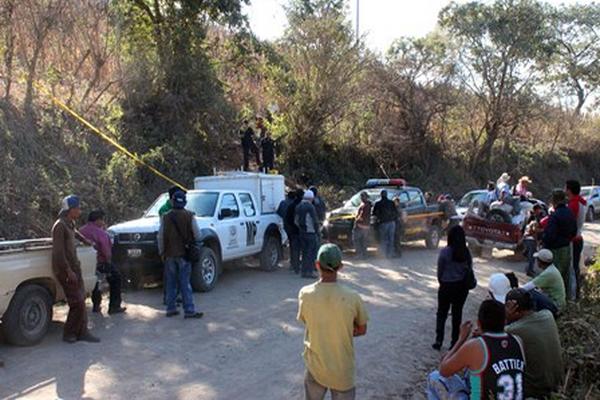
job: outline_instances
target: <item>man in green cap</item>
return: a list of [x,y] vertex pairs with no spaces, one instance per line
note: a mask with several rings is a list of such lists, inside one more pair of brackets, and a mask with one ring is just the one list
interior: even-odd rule
[[319,248],[316,265],[321,279],[315,283],[304,287],[299,291],[299,309],[297,318],[305,325],[304,352],[306,371],[304,384],[305,388],[305,396],[306,400],[323,399],[328,390],[332,392],[333,398],[340,400],[355,399],[355,365],[353,343],[353,337],[366,335],[368,315],[363,302],[358,293],[337,282],[337,275],[342,266],[342,253],[339,247],[333,244],[325,244]]

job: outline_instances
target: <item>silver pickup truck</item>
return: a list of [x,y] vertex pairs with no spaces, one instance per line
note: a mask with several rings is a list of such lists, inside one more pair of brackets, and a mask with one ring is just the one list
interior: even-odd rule
[[[53,304],[64,300],[64,294],[61,287],[54,277],[51,264],[52,242],[50,238],[44,239],[9,241],[0,241],[0,325],[7,343],[24,346],[36,344],[44,337],[52,320]],[[77,250],[82,270],[86,293],[90,293],[95,283],[96,253],[92,247],[79,246]]]

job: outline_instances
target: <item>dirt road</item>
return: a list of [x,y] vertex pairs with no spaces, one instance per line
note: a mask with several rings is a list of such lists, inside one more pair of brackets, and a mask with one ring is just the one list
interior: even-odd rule
[[[301,357],[303,328],[295,321],[298,290],[308,282],[284,270],[273,273],[238,267],[226,271],[214,292],[194,295],[198,308],[206,313],[202,321],[164,318],[161,289],[126,293],[127,315],[113,316],[90,315],[93,332],[103,340],[101,344],[65,344],[60,340],[66,307],[57,307],[51,331],[40,345],[28,348],[13,348],[0,343],[0,359],[4,359],[5,367],[0,369],[0,398],[55,399],[238,399],[277,400],[302,398],[303,363]],[[438,252],[424,249],[421,244],[415,244],[406,250],[403,258],[391,261],[374,259],[366,263],[358,263],[349,258],[341,279],[360,293],[367,304],[371,319],[367,336],[356,340],[358,369],[357,399],[375,399],[422,398],[423,379],[428,369],[435,364],[439,354],[430,348],[434,332],[436,292],[435,264]],[[505,253],[495,253],[494,258],[477,259],[475,265],[479,286],[469,297],[464,318],[471,318],[478,303],[483,297],[490,273],[515,271],[523,281],[524,263]],[[600,225],[590,225],[587,230],[588,243],[600,244]]]

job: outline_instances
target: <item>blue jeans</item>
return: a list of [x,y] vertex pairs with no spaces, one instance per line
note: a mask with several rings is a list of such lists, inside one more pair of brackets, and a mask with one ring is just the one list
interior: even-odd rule
[[388,258],[393,258],[395,253],[395,244],[394,242],[396,230],[396,224],[394,220],[390,222],[384,222],[379,225],[380,243],[380,251]]
[[352,234],[353,234],[353,241],[356,253],[359,257],[363,258],[367,256],[367,248],[369,233],[369,228],[364,228],[354,227]]
[[428,376],[427,385],[427,400],[469,400],[470,390],[467,377],[462,377],[458,375],[454,375],[448,378],[443,378],[437,369]]
[[191,263],[181,257],[173,257],[171,258],[167,258],[165,263],[166,293],[166,298],[167,312],[172,312],[176,311],[176,301],[178,285],[181,292],[183,303],[183,310],[186,315],[191,315],[195,313],[195,309],[193,300],[192,289],[190,281],[191,273]]
[[527,270],[526,268],[526,273],[534,273],[535,271],[534,267],[535,265],[535,259],[533,256],[534,254],[537,250],[537,241],[533,238],[526,238],[523,242],[524,245],[526,249],[526,254],[528,261]]
[[551,299],[545,294],[535,289],[529,292],[534,302],[535,308],[536,311],[540,311],[545,309],[551,311],[555,319],[558,315],[558,311],[559,311],[557,306],[552,299]]
[[302,261],[302,275],[312,274],[315,270],[315,264],[317,256],[317,235],[314,233],[301,233],[300,236],[301,249]]

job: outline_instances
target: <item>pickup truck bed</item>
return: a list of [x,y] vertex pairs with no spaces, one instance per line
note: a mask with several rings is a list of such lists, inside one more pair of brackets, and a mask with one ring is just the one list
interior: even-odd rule
[[522,239],[522,234],[520,226],[508,223],[492,221],[468,214],[463,221],[463,227],[465,231],[467,241],[471,247],[483,247],[515,250],[521,245]]
[[[0,241],[0,318],[2,322],[1,326],[5,337],[9,343],[19,345],[30,345],[39,342],[44,336],[52,319],[52,305],[64,299],[64,294],[61,287],[54,277],[51,264],[52,240],[48,239],[43,239],[12,241]],[[79,246],[78,251],[86,292],[89,293],[95,284],[96,252],[92,247]]]

